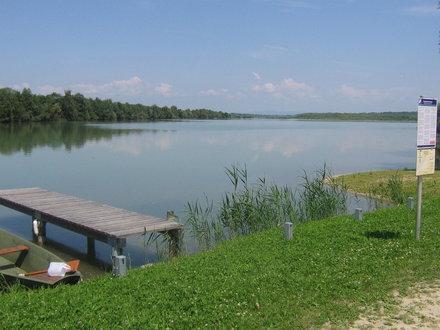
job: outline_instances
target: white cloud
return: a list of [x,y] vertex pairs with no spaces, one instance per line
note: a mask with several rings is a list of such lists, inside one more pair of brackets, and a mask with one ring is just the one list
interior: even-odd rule
[[378,90],[372,89],[367,89],[357,88],[346,84],[342,84],[337,90],[338,93],[343,96],[350,98],[362,99],[371,98],[375,98],[375,99],[384,97],[385,93]]
[[271,94],[275,96],[315,96],[313,87],[303,82],[298,82],[291,78],[286,78],[277,83],[268,82],[263,84],[257,84],[252,87],[253,92],[261,92]]
[[29,83],[25,82],[24,83],[18,84],[13,84],[11,87],[12,89],[20,91],[26,88],[30,88],[30,87]]
[[86,95],[91,95],[95,96],[104,95],[106,96],[111,95],[138,95],[145,91],[145,86],[141,78],[137,76],[133,76],[132,78],[125,80],[115,80],[109,83],[99,84],[83,83],[72,85],[71,88],[73,91],[82,93]]
[[253,91],[258,92],[274,93],[277,89],[275,85],[272,83],[264,83],[266,84],[262,84],[254,85],[252,88]]
[[261,78],[260,74],[256,73],[257,72],[252,72],[252,76],[253,75],[255,80],[261,80]]
[[114,80],[108,83],[97,84],[93,83],[80,83],[64,86],[57,86],[46,84],[32,87],[27,83],[15,84],[10,87],[17,90],[21,90],[24,88],[30,88],[37,94],[50,94],[54,92],[61,94],[63,94],[65,90],[70,90],[74,93],[81,93],[89,97],[122,97],[142,95],[159,95],[167,97],[175,95],[172,85],[164,82],[156,86],[145,82],[139,76],[135,76],[124,80]]
[[228,89],[222,88],[220,89],[212,89],[204,90],[200,91],[199,95],[210,96],[223,96],[227,95],[228,91]]
[[407,7],[403,9],[403,12],[409,15],[414,16],[433,16],[438,15],[440,14],[440,10],[439,9],[435,4],[431,3],[432,4],[416,5]]
[[155,92],[156,92],[163,96],[171,96],[173,91],[172,90],[172,85],[165,83],[161,83],[161,84],[157,86],[154,88]]
[[237,91],[233,92],[225,88],[222,88],[218,89],[211,89],[203,90],[199,92],[199,95],[213,97],[221,97],[230,100],[237,100],[242,99],[247,97],[247,95],[241,91]]
[[62,94],[64,93],[64,89],[62,87],[49,85],[41,85],[43,86],[39,86],[35,89],[35,93],[38,94],[42,94],[46,95],[54,93]]

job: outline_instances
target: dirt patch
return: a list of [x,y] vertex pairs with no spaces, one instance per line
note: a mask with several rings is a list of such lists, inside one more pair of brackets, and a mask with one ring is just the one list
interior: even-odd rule
[[440,280],[432,283],[421,283],[415,286],[410,290],[408,295],[402,297],[398,293],[394,293],[397,302],[395,306],[384,307],[379,311],[373,312],[369,314],[365,314],[352,325],[351,329],[440,329]]

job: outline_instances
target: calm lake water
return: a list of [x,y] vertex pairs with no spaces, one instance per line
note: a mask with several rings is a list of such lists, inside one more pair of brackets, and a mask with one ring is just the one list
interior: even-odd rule
[[[228,180],[224,172],[225,166],[246,164],[251,178],[265,176],[273,182],[295,186],[304,169],[310,172],[320,168],[326,163],[334,174],[359,171],[407,167],[415,168],[416,123],[354,122],[324,122],[285,120],[232,120],[228,121],[192,121],[147,123],[85,124],[62,123],[15,126],[0,126],[0,188],[39,187],[106,203],[130,210],[162,217],[171,209],[181,216],[188,201],[203,199],[205,194],[217,200],[229,187]],[[30,217],[0,207],[0,227],[31,239]],[[80,251],[86,251],[86,241],[82,237],[49,225],[47,237]],[[133,238],[128,243],[128,253],[131,257],[133,265],[138,265],[155,258],[144,251],[142,238]],[[105,245],[97,244],[97,257],[105,261],[110,261],[110,249]]]

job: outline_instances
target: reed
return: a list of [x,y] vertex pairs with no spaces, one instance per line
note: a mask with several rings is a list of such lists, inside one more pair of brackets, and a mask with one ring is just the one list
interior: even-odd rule
[[239,236],[247,235],[263,230],[279,226],[288,221],[296,224],[310,220],[317,220],[345,212],[347,196],[343,188],[331,176],[325,165],[323,170],[317,171],[313,178],[305,173],[302,179],[300,190],[296,193],[289,187],[269,183],[265,178],[258,178],[255,184],[250,183],[246,166],[241,167],[233,166],[224,170],[232,186],[231,191],[224,194],[218,206],[206,196],[203,203],[196,201],[187,205],[186,212],[190,233],[195,239],[200,250],[210,249],[221,241]]
[[316,171],[315,176],[312,177],[304,171],[304,175],[302,177],[301,189],[298,194],[297,205],[298,217],[300,221],[318,220],[332,216],[346,213],[347,209],[347,190],[343,183],[338,183],[333,177],[325,164],[322,169]]
[[404,189],[403,179],[402,175],[396,172],[389,176],[386,181],[380,182],[376,185],[371,188],[369,194],[392,202],[395,204],[400,205],[405,202],[406,195]]

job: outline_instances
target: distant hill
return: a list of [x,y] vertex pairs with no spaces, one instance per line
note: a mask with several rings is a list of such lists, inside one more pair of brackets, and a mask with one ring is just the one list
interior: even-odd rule
[[343,113],[337,112],[315,113],[304,113],[293,115],[280,115],[258,114],[248,114],[232,113],[230,118],[243,119],[287,119],[310,120],[344,121],[396,121],[413,122],[417,121],[417,111],[412,112],[381,112]]
[[309,120],[317,120],[340,121],[400,121],[413,122],[417,121],[417,111],[411,112],[380,112],[346,113],[331,112],[327,113],[304,113],[292,116],[296,119]]

